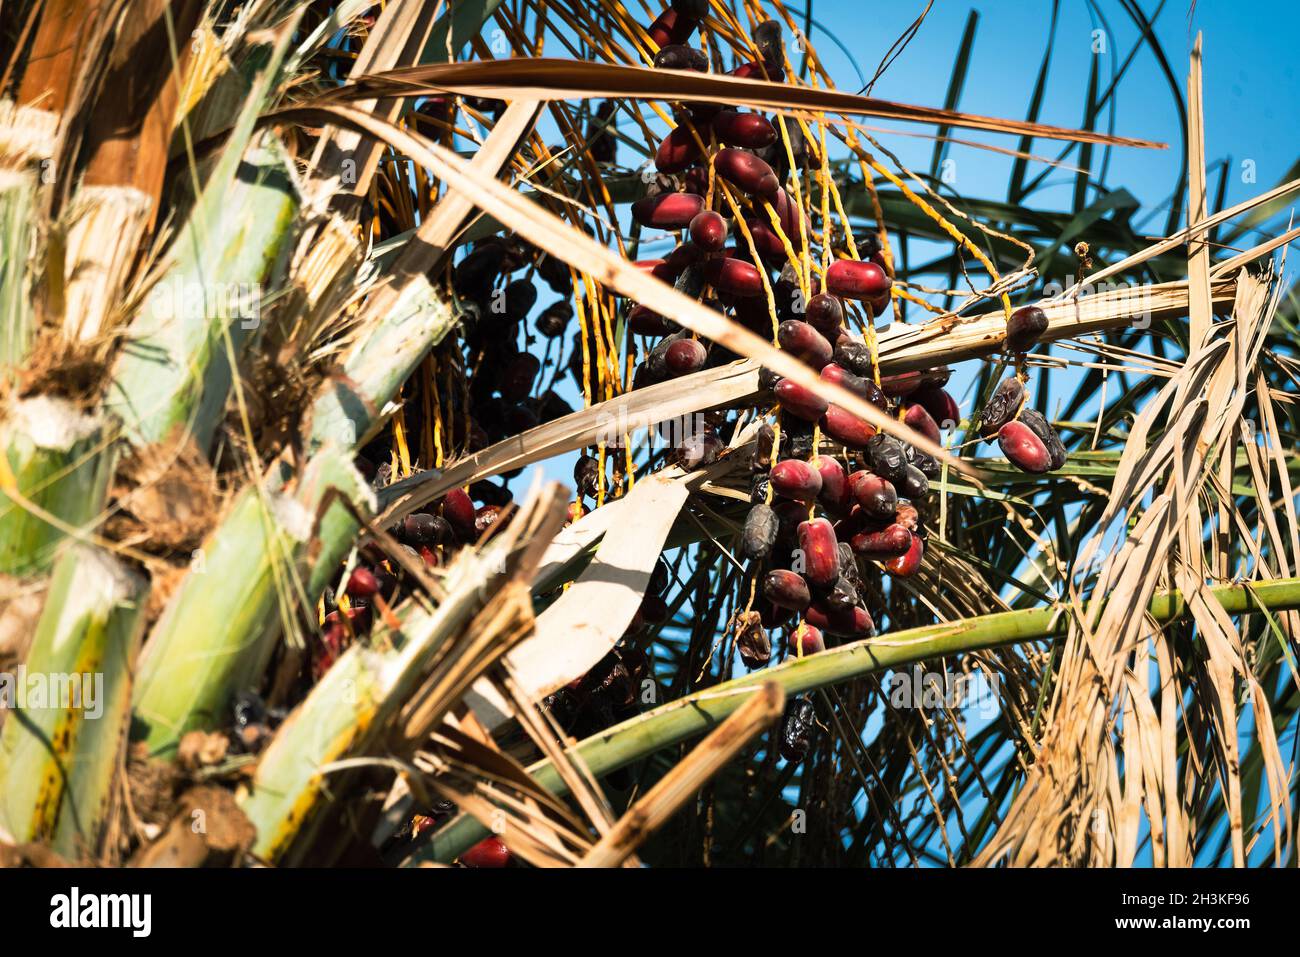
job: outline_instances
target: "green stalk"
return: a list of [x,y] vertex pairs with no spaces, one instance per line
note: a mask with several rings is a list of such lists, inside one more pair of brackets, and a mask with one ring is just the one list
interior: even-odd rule
[[219,726],[234,693],[257,683],[274,649],[281,595],[303,576],[312,541],[320,543],[320,553],[340,557],[356,526],[338,501],[325,506],[326,496],[335,491],[374,510],[373,493],[351,463],[351,451],[332,446],[311,459],[293,493],[250,487],[243,490],[218,528],[205,542],[188,573],[153,628],[143,652],[134,701],[134,736],[145,740],[154,754],[171,755],[185,732]]
[[103,418],[85,414],[67,400],[40,395],[11,403],[0,427],[0,556],[0,574],[29,575],[42,573],[54,564],[56,547],[71,530],[79,530],[88,525],[101,509],[115,457],[103,440]]
[[369,336],[365,336],[344,363],[344,376],[328,383],[313,406],[310,450],[314,453],[292,500],[280,491],[293,476],[285,465],[277,469],[260,495],[247,489],[203,549],[204,572],[190,571],[172,598],[146,644],[136,702],[137,731],[155,754],[171,754],[185,731],[218,726],[234,693],[255,683],[272,652],[279,627],[277,592],[305,581],[300,597],[309,603],[320,593],[355,539],[360,526],[340,502],[332,504],[307,542],[286,534],[272,504],[289,500],[308,516],[316,515],[329,488],[337,489],[366,516],[376,511],[372,492],[350,463],[356,449],[381,423],[380,414],[421,359],[455,324],[451,309],[424,283],[416,283],[423,295],[405,296]]
[[[709,730],[744,704],[766,681],[777,681],[789,696],[874,673],[939,657],[1058,637],[1066,633],[1069,617],[1057,608],[1017,610],[962,621],[910,629],[878,639],[855,642],[734,679],[684,697],[612,727],[571,747],[597,778]],[[1300,608],[1300,582],[1300,578],[1255,583],[1250,586],[1221,586],[1210,589],[1229,615],[1242,614],[1263,607],[1273,610]],[[463,812],[436,833],[431,841],[407,858],[407,866],[426,861],[450,862],[489,833],[477,820]],[[1180,592],[1156,594],[1147,609],[1155,620],[1164,624],[1181,616],[1186,608]],[[562,795],[567,788],[548,759],[532,765],[528,771],[541,786]]]
[[[131,667],[140,632],[146,583],[105,551],[75,542],[64,550],[52,576],[46,602],[24,667],[0,680],[10,682],[6,703],[20,709],[6,715],[0,735],[0,827],[16,841],[47,841],[59,852],[76,858],[97,853],[129,718]],[[48,695],[42,702],[33,698],[39,684],[45,684]],[[26,702],[17,697],[19,684],[25,688]],[[60,686],[70,690],[67,696],[57,691]]]
[[491,593],[490,583],[502,573],[508,547],[494,541],[481,552],[465,549],[448,568],[444,583],[448,597],[432,613],[409,601],[399,612],[400,629],[378,628],[367,642],[354,644],[327,673],[280,729],[259,762],[251,791],[240,804],[259,834],[253,851],[266,860],[281,863],[294,845],[304,846],[323,802],[328,764],[370,754],[377,737],[384,732],[419,686],[423,675],[446,642],[464,629]]
[[0,371],[7,376],[22,366],[30,347],[33,329],[28,280],[28,262],[32,249],[36,219],[35,199],[39,174],[31,170],[0,170]]
[[151,291],[130,326],[128,341],[116,365],[106,405],[123,418],[127,438],[136,446],[163,441],[177,428],[186,430],[201,449],[206,449],[225,408],[232,380],[230,351],[237,355],[259,326],[264,287],[288,255],[299,199],[289,179],[287,156],[273,135],[265,134],[246,153],[223,156],[171,250],[172,265]]

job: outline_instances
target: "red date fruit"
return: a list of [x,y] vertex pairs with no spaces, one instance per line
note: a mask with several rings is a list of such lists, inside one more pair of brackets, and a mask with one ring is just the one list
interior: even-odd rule
[[1067,452],[1056,431],[1041,413],[1033,409],[1024,409],[1020,415],[1018,421],[1027,426],[1042,440],[1048,452],[1050,461],[1050,471],[1056,471],[1066,463],[1068,457]]
[[365,567],[359,566],[354,568],[349,578],[346,588],[346,593],[352,598],[369,599],[380,591],[380,583],[374,572]]
[[786,459],[777,463],[770,471],[769,477],[773,490],[784,497],[807,503],[815,501],[821,490],[822,481],[820,473],[808,463],[797,459]]
[[[788,257],[781,239],[777,234],[767,223],[752,217],[747,217],[744,221],[753,241],[755,249],[764,260],[782,262]],[[797,244],[792,243],[792,248],[797,249]]]
[[769,601],[778,607],[793,611],[802,611],[810,605],[811,597],[808,582],[798,573],[784,569],[774,569],[765,576],[762,587],[762,594]]
[[778,326],[778,340],[780,347],[814,368],[819,370],[831,361],[833,350],[829,342],[808,323],[798,320],[787,320]]
[[892,524],[878,531],[862,531],[850,539],[850,546],[857,553],[870,558],[879,559],[891,558],[903,555],[911,548],[913,535],[908,529],[898,524]]
[[1030,427],[1018,421],[1013,420],[1004,424],[998,432],[998,444],[1007,459],[1023,471],[1033,474],[1041,474],[1050,470],[1051,458],[1043,441]]
[[823,505],[837,513],[842,513],[847,511],[851,502],[848,490],[847,477],[844,467],[836,457],[827,455],[818,455],[815,465],[822,477],[822,488],[819,498]]
[[664,357],[664,366],[669,377],[677,377],[693,373],[702,369],[707,359],[707,350],[699,340],[687,338],[676,341],[668,349]]
[[660,143],[656,151],[655,164],[658,171],[667,174],[673,174],[685,172],[704,158],[699,144],[690,130],[684,126],[678,126],[668,133]]
[[779,64],[757,60],[740,64],[730,71],[730,75],[745,79],[766,80],[773,82],[784,82],[784,70]]
[[874,300],[890,290],[892,283],[884,271],[876,263],[853,260],[836,260],[828,269],[826,275],[826,286],[829,293],[845,298],[864,300]]
[[712,121],[712,128],[718,139],[726,145],[751,149],[759,149],[769,146],[777,140],[777,133],[770,121],[760,113],[743,113],[730,109],[725,109],[716,114]]
[[780,379],[774,389],[774,393],[783,410],[799,418],[809,422],[816,422],[827,411],[828,403],[818,395],[803,386],[788,379]]
[[461,855],[460,862],[465,865],[472,868],[505,868],[511,863],[513,855],[502,840],[498,837],[493,836],[484,839]]
[[848,479],[849,491],[867,517],[879,520],[893,520],[897,506],[897,493],[892,483],[868,471],[860,470],[851,474]]
[[630,312],[628,318],[628,327],[634,334],[657,337],[673,334],[679,330],[677,324],[655,312],[648,307],[638,304]]
[[1033,347],[1048,327],[1048,319],[1046,313],[1038,306],[1025,306],[1013,312],[1007,322],[1006,343],[1007,351],[1019,353],[1026,352]]
[[670,8],[664,10],[646,31],[658,47],[686,43],[698,25],[698,21],[679,13],[676,9]]
[[941,439],[938,425],[922,405],[916,404],[906,406],[904,417],[904,423],[914,430],[937,444]]
[[803,225],[802,236],[808,235],[811,230],[810,221],[807,214],[794,200],[793,196],[786,189],[780,189],[772,197],[766,197],[766,201],[776,213],[782,231],[789,239],[793,248],[798,252],[802,247],[800,222],[802,218]]
[[682,229],[687,227],[695,216],[704,210],[704,198],[695,193],[662,193],[655,196],[644,197],[632,204],[632,215],[635,220],[645,226],[663,229]]
[[764,295],[763,281],[758,268],[751,263],[735,258],[725,257],[707,261],[704,265],[704,274],[708,282],[721,293],[748,298]]
[[924,408],[941,429],[955,429],[961,420],[961,414],[956,400],[944,388],[927,385],[917,389],[911,397],[914,402]]
[[839,406],[830,404],[820,423],[823,432],[839,443],[852,448],[863,448],[876,433],[875,427]]
[[837,336],[842,329],[844,321],[844,311],[842,303],[837,297],[822,292],[809,299],[806,305],[804,320],[829,339]]
[[748,195],[767,196],[774,195],[780,188],[780,183],[770,165],[754,154],[731,148],[724,148],[714,156],[713,162],[716,173],[724,179]]
[[838,385],[870,402],[874,394],[873,390],[874,384],[870,380],[864,379],[851,373],[835,362],[830,362],[820,370],[820,376],[823,380]]
[[692,240],[700,249],[712,252],[720,251],[725,245],[728,232],[726,220],[718,213],[710,210],[705,210],[696,215],[689,223],[689,232]]
[[788,643],[791,654],[797,657],[803,657],[818,653],[825,649],[825,641],[821,630],[806,622],[791,631],[788,637]]
[[828,634],[845,638],[865,638],[874,634],[874,622],[868,611],[860,606],[856,606],[846,609],[833,608],[819,604],[812,604],[804,613],[806,623]]
[[476,510],[468,494],[462,488],[453,488],[446,495],[443,501],[442,512],[443,516],[462,540],[473,541],[476,537]]
[[886,571],[896,577],[911,577],[919,570],[923,553],[923,544],[921,538],[913,533],[911,545],[907,552],[900,556],[889,560],[884,563]]
[[803,553],[804,576],[810,584],[820,588],[830,587],[840,575],[838,546],[832,524],[823,517],[800,523],[797,532],[800,547]]

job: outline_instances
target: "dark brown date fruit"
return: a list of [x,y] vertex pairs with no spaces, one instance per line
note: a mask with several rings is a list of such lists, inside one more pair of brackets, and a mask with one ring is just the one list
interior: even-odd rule
[[694,470],[711,464],[716,461],[725,446],[721,438],[715,432],[703,432],[687,436],[678,447],[675,453],[676,461],[686,470]]
[[837,297],[824,293],[820,293],[811,297],[806,304],[804,319],[818,331],[833,341],[842,329],[844,321],[844,311],[842,303]]
[[600,474],[599,462],[596,457],[584,454],[578,458],[573,471],[574,482],[579,496],[596,498],[598,487],[598,481]]
[[767,471],[772,463],[772,454],[776,438],[775,430],[770,424],[764,423],[757,431],[755,438],[755,448],[751,468],[756,471]]
[[899,498],[892,521],[914,533],[918,530],[920,523],[919,512],[910,500]]
[[779,751],[782,758],[793,763],[801,762],[806,756],[811,744],[811,738],[816,729],[815,708],[812,700],[807,696],[801,696],[792,700],[788,705],[783,719],[779,741]]
[[424,513],[415,513],[405,518],[400,527],[402,539],[405,543],[415,545],[436,545],[446,543],[451,538],[451,530],[447,521],[440,516]]
[[542,336],[549,339],[558,338],[564,334],[573,318],[574,314],[572,306],[567,301],[557,301],[541,312],[535,321],[535,327]]
[[1015,418],[1024,400],[1025,394],[1023,382],[1017,377],[1013,376],[1003,380],[985,406],[980,415],[979,432],[984,439],[990,441],[996,436],[1003,425]]
[[883,432],[874,436],[865,446],[866,459],[871,471],[899,486],[904,480],[908,463],[901,443],[893,437]]
[[761,622],[761,616],[753,611],[740,614],[737,619],[736,628],[736,647],[743,663],[750,669],[763,667],[770,661],[772,651],[769,637]]
[[777,541],[779,526],[777,515],[772,508],[765,504],[756,504],[750,509],[741,533],[740,552],[742,557],[751,560],[763,559],[769,554]]
[[502,375],[500,386],[502,396],[507,400],[517,402],[527,397],[531,392],[535,380],[541,369],[541,361],[535,354],[525,352],[518,355],[508,363]]
[[1038,306],[1025,306],[1013,312],[1007,322],[1006,343],[1007,351],[1017,353],[1027,352],[1034,346],[1048,327],[1048,319],[1046,313]]
[[844,612],[857,606],[861,600],[856,587],[847,577],[841,575],[831,587],[821,598],[831,612]]
[[909,499],[921,499],[929,492],[929,483],[924,473],[915,466],[910,464],[905,467],[905,474],[901,483],[898,487]]
[[653,60],[655,69],[683,70],[689,70],[697,72],[708,72],[709,64],[707,56],[700,50],[685,44],[670,44],[661,48]]

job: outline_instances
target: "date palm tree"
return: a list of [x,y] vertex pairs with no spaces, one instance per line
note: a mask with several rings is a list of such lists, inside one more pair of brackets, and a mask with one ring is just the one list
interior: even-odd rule
[[[943,109],[839,90],[817,51],[814,12],[742,0],[675,0],[664,9],[558,1],[19,0],[6,6],[0,46],[0,743],[0,837],[20,859],[167,864],[430,863],[1099,866],[1294,863],[1300,536],[1293,489],[1296,290],[1285,286],[1286,212],[1300,171],[1230,209],[1207,180],[1198,40],[1186,82],[1184,165],[1159,242],[1133,225],[1138,200],[1093,172],[1098,151],[1151,149],[1133,117],[1097,130],[1125,75],[1090,80],[1081,129],[1040,123],[1050,43],[1026,119],[979,117],[956,108],[978,31],[965,31]],[[940,173],[954,144],[1012,156],[1006,196],[957,196]],[[908,170],[889,146],[900,130],[934,138],[931,169]],[[1039,203],[1046,175],[1075,170],[1073,206]],[[1123,5],[1157,57],[1152,23]]]

